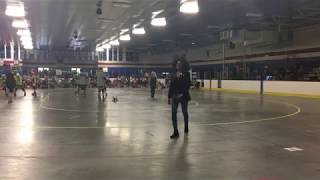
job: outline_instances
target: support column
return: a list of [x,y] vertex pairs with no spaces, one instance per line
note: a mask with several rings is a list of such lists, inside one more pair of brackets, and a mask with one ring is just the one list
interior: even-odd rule
[[106,48],[106,61],[109,61],[109,48]]
[[126,51],[126,47],[123,47],[123,53],[122,51],[123,55],[122,54],[123,61],[127,61]]
[[14,60],[14,42],[12,42],[14,41],[10,42],[10,46],[11,50],[10,48],[11,59]]
[[25,58],[29,60],[30,57],[29,52],[29,51],[25,49],[24,51],[25,55]]
[[21,50],[20,43],[18,43],[18,60],[21,60]]
[[5,57],[3,58],[7,59],[7,43],[5,41],[4,48],[4,55]]
[[93,61],[95,61],[95,52],[93,51],[91,52],[92,60]]
[[222,75],[221,79],[224,80],[225,78],[225,58],[226,54],[225,49],[225,43],[223,42],[222,50],[223,52],[223,60],[222,71]]
[[111,51],[112,55],[110,56],[112,56],[111,59],[113,62],[115,59],[115,55],[114,48],[113,46],[111,50],[112,52]]
[[117,61],[120,61],[120,55],[119,46],[117,46]]

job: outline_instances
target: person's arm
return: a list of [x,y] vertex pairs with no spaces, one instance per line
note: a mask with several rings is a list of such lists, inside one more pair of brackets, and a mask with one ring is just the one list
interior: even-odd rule
[[189,72],[185,75],[187,76],[186,78],[187,86],[188,91],[189,90],[192,84],[190,77],[190,73]]
[[8,82],[8,78],[6,78],[5,81],[5,85],[8,86],[9,80]]
[[173,95],[173,90],[174,86],[173,77],[170,81],[168,95],[168,104],[171,104],[172,99]]

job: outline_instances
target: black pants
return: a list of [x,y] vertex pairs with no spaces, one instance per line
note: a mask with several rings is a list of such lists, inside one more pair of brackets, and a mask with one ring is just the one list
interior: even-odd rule
[[188,101],[186,100],[173,100],[172,105],[172,121],[173,127],[175,132],[178,132],[177,116],[177,112],[179,104],[181,104],[181,106],[184,118],[185,128],[188,128],[189,115],[188,112]]
[[150,89],[151,93],[151,98],[154,98],[155,96],[155,87],[151,87]]

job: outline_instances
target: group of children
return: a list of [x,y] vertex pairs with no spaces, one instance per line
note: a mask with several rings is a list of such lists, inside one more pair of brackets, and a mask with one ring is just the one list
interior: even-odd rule
[[[106,77],[105,79],[105,74],[101,68],[97,71],[96,78],[96,85],[98,89],[98,99],[101,100],[105,100],[105,99],[107,95],[107,91],[106,93],[107,88],[107,84],[108,84]],[[82,90],[86,95],[86,90],[88,86],[89,82],[88,77],[85,73],[80,73],[76,80],[77,87],[76,94],[80,94],[78,93]]]
[[[18,90],[22,90],[24,94],[25,97],[26,95],[26,82],[25,78],[18,73],[15,73],[11,71],[6,74],[4,74],[1,76],[0,83],[1,88],[4,92],[5,94],[8,98],[8,103],[12,103],[13,101],[13,96],[16,97],[17,93]],[[31,76],[31,82],[33,90],[32,96],[37,96],[37,92],[36,92],[38,81],[38,79],[36,75],[35,74]]]

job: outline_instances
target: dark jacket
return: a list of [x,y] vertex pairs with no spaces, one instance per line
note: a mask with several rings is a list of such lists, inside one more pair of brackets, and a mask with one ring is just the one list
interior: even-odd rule
[[11,88],[15,88],[16,86],[16,81],[13,74],[12,73],[8,73],[6,76],[6,87]]
[[191,99],[191,97],[189,91],[191,84],[190,77],[190,73],[183,73],[179,78],[175,73],[173,76],[170,83],[168,96],[169,98],[173,98],[182,94],[182,96],[181,100],[185,100],[190,101]]
[[157,78],[155,77],[151,77],[150,80],[150,88],[154,88],[152,89],[156,88],[157,84]]

